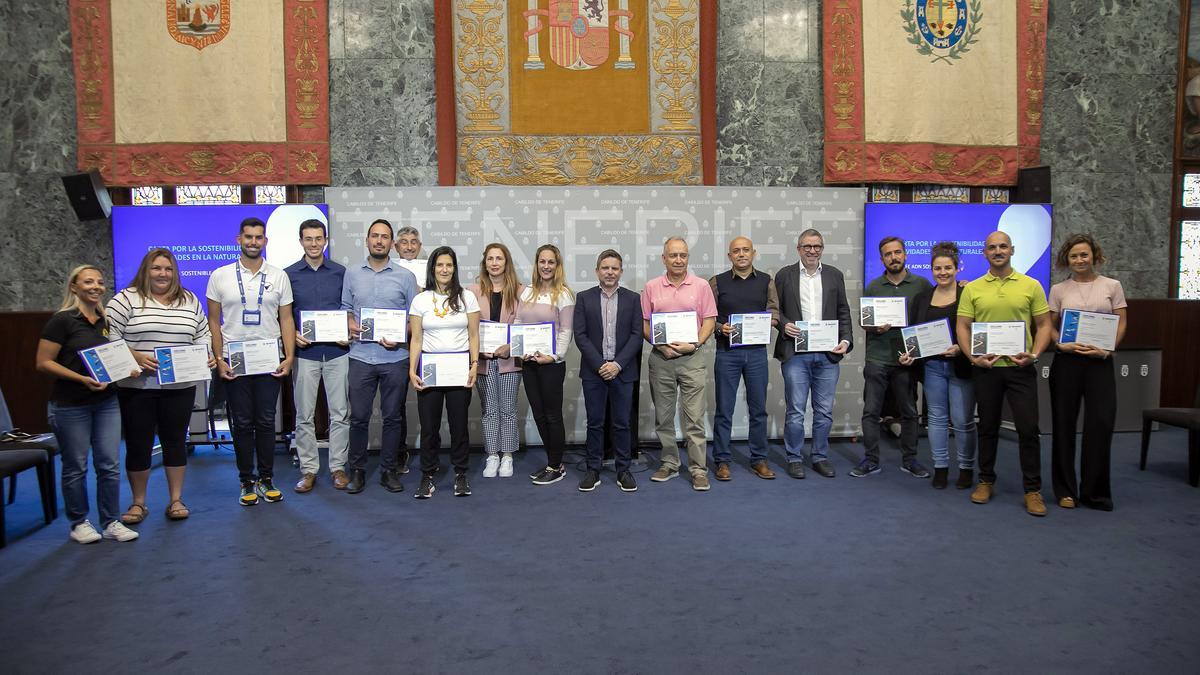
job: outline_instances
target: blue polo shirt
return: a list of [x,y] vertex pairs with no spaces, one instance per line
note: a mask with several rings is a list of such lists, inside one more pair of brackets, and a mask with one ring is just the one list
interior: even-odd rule
[[[403,309],[407,310],[419,292],[415,275],[392,261],[377,273],[365,259],[361,263],[347,268],[342,286],[341,309],[353,311],[356,321],[361,321],[360,314],[362,308]],[[375,342],[354,341],[350,349],[350,358],[367,364],[395,363],[409,358],[407,345],[390,350]]]
[[[318,268],[314,269],[303,258],[284,269],[292,287],[294,320],[298,331],[301,324],[300,311],[324,311],[341,310],[342,285],[346,269],[341,265],[326,258]],[[303,359],[321,361],[330,360],[347,354],[349,349],[333,343],[311,344],[308,348],[296,348],[296,357]]]

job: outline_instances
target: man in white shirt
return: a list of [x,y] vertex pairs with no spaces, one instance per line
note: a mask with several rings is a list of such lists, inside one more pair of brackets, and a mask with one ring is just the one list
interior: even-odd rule
[[[294,358],[295,326],[291,307],[293,300],[290,282],[284,270],[266,263],[262,256],[267,242],[264,222],[256,218],[247,218],[241,222],[237,241],[242,251],[237,261],[217,269],[210,276],[206,293],[213,352],[223,357],[217,363],[219,376],[225,381],[231,429],[241,485],[239,501],[243,506],[253,506],[261,498],[268,502],[281,502],[283,494],[273,484],[274,447],[276,440],[275,417],[281,379],[289,375]],[[284,357],[274,372],[235,376],[228,362],[230,342],[270,340],[278,344],[281,339]]]

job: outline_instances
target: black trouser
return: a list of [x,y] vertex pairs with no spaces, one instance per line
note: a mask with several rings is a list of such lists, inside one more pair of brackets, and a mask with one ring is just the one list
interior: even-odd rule
[[391,363],[369,364],[351,358],[349,363],[348,388],[351,413],[348,454],[348,463],[351,470],[365,470],[367,465],[369,425],[373,412],[374,400],[378,390],[383,425],[380,458],[380,471],[391,471],[396,469],[399,455],[407,451],[406,440],[406,399],[409,381],[408,377],[409,359]]
[[[1054,358],[1049,380],[1053,418],[1052,483],[1056,498],[1072,497],[1086,504],[1111,504],[1110,471],[1110,452],[1116,412],[1116,393],[1112,358],[1101,360],[1060,351]],[[1077,486],[1075,465],[1076,428],[1081,404],[1085,407],[1080,458],[1080,481]]]
[[565,376],[565,363],[539,364],[530,360],[522,364],[522,377],[528,401],[547,456],[547,467],[557,467],[562,464],[565,444],[565,430],[562,414],[563,392]]
[[885,365],[867,361],[863,373],[864,377],[862,427],[862,434],[866,460],[879,464],[880,422],[885,400],[889,390],[899,410],[901,421],[901,445],[902,459],[905,463],[916,457],[919,432],[915,402],[913,396],[911,367]]
[[270,374],[241,375],[233,380],[225,381],[231,428],[239,476],[243,482],[255,480],[255,458],[257,455],[257,470],[259,479],[270,479],[273,475],[276,409],[280,388],[280,380]]
[[124,436],[126,445],[126,470],[130,472],[145,471],[151,469],[151,459],[156,431],[162,448],[162,464],[166,467],[181,467],[187,464],[186,440],[189,421],[195,398],[195,386],[179,389],[147,389],[119,388],[118,392]]
[[1003,402],[1007,398],[1018,435],[1020,463],[1025,493],[1041,490],[1040,461],[1040,443],[1038,423],[1037,376],[1035,366],[973,368],[973,378],[979,415],[978,435],[979,455],[979,478],[981,482],[995,483],[995,467]]
[[439,455],[441,447],[440,433],[443,405],[447,415],[451,441],[451,461],[456,473],[465,473],[468,469],[469,450],[468,413],[472,391],[464,387],[435,387],[419,391],[417,395],[421,443],[420,453],[422,474],[431,476],[440,469]]

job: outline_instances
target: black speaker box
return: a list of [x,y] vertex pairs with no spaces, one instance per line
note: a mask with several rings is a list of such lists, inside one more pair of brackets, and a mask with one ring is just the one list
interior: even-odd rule
[[110,216],[112,206],[110,196],[98,171],[92,171],[88,173],[61,176],[70,203],[80,221],[105,219]]
[[1018,182],[1012,197],[1012,203],[1048,204],[1052,203],[1051,190],[1051,170],[1049,166],[1040,166],[1018,170]]

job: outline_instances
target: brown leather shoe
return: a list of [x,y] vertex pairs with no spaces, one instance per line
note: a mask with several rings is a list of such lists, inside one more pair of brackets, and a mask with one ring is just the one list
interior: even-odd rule
[[717,464],[714,476],[718,481],[728,481],[732,479],[731,471],[728,463],[722,462]]
[[309,492],[314,488],[316,481],[316,474],[312,473],[305,473],[299,481],[295,484],[294,489],[296,493],[305,493]]
[[344,470],[339,469],[332,472],[332,479],[333,487],[338,490],[345,490],[349,482],[349,478]]
[[1028,513],[1033,516],[1042,517],[1048,513],[1042,496],[1040,492],[1026,492],[1024,495],[1024,502]]
[[992,496],[993,488],[993,484],[989,482],[980,481],[970,496],[971,502],[978,504],[985,504],[989,502]]
[[751,467],[752,472],[760,478],[765,479],[772,479],[777,478],[775,474],[769,467],[765,461],[752,464]]
[[1070,496],[1059,499],[1058,504],[1061,508],[1068,509],[1072,509],[1076,508],[1076,501]]
[[710,484],[706,475],[702,474],[696,474],[692,476],[692,486],[695,491],[708,491],[710,488]]

